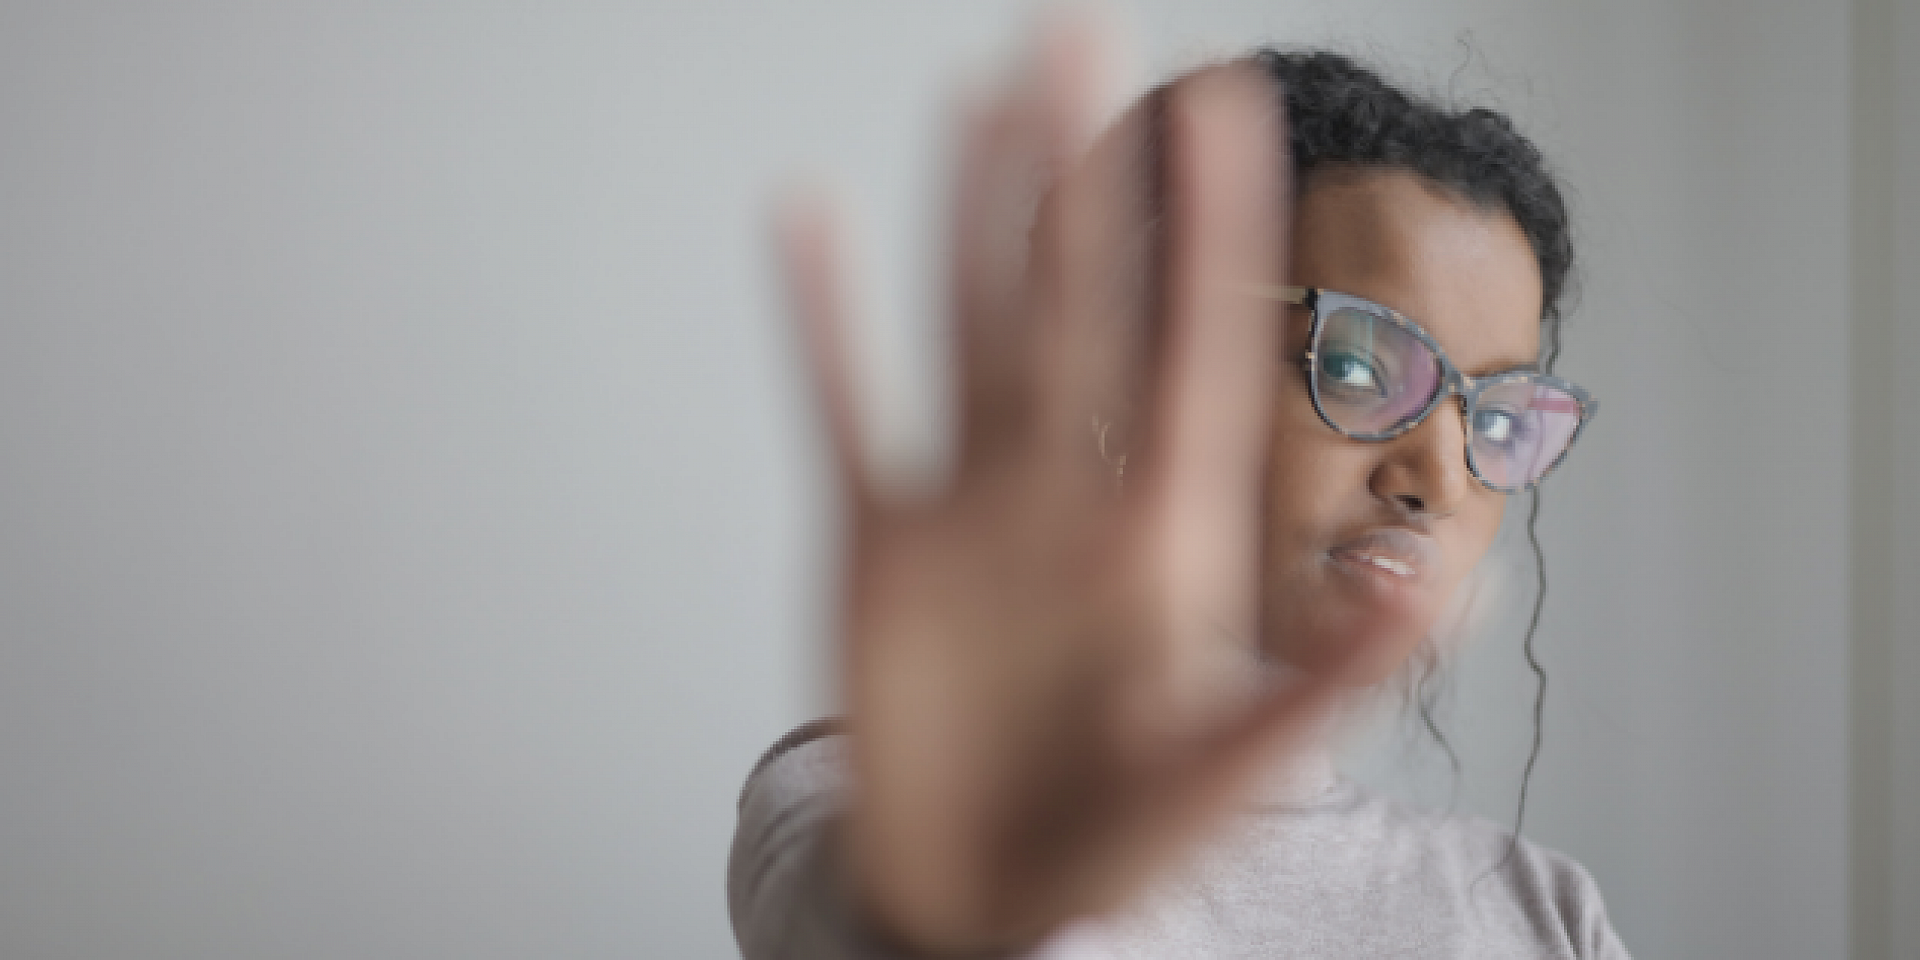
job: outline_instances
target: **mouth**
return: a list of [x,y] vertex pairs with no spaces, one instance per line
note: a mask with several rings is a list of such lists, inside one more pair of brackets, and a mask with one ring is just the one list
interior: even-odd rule
[[1361,554],[1353,558],[1361,562],[1369,563],[1376,567],[1398,576],[1405,577],[1411,577],[1415,575],[1417,569],[1408,563],[1387,557]]
[[1318,553],[1313,572],[1301,580],[1305,592],[1289,596],[1299,603],[1276,605],[1271,612],[1272,634],[1266,639],[1281,659],[1312,669],[1322,666],[1340,670],[1353,665],[1373,683],[1391,673],[1412,649],[1411,642],[1426,634],[1436,617],[1446,572],[1442,547],[1434,537],[1417,528],[1390,523],[1372,528],[1351,528]]
[[1382,527],[1341,542],[1328,551],[1327,558],[1345,572],[1365,578],[1383,580],[1382,586],[1411,585],[1422,581],[1437,564],[1439,551],[1432,538],[1403,527]]

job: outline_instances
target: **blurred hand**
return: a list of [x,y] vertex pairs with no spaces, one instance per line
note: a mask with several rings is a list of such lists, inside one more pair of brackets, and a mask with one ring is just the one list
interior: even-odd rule
[[[1061,29],[1048,36],[1023,76],[974,112],[963,132],[951,265],[961,432],[951,482],[931,496],[888,495],[867,472],[843,338],[845,289],[834,217],[817,203],[788,210],[781,239],[794,301],[834,447],[848,522],[840,624],[843,692],[851,731],[852,798],[844,826],[847,862],[868,913],[901,941],[930,952],[1008,949],[1030,944],[1069,919],[1115,908],[1233,807],[1261,772],[1308,736],[1338,687],[1337,676],[1266,678],[1231,698],[1207,676],[1225,637],[1253,663],[1266,427],[1282,337],[1280,306],[1254,292],[1280,284],[1289,210],[1280,101],[1271,81],[1246,64],[1209,69],[1168,91],[1157,117],[1138,109],[1085,152],[1100,47],[1086,30]],[[1128,417],[1124,491],[1095,443],[1093,417]],[[1145,243],[1155,213],[1159,242]]]

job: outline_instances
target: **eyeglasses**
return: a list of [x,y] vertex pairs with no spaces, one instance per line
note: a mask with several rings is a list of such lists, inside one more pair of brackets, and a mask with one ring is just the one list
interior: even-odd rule
[[1522,368],[1475,379],[1464,375],[1446,356],[1432,336],[1412,320],[1388,308],[1348,294],[1308,287],[1281,287],[1271,293],[1278,300],[1308,308],[1312,318],[1304,364],[1314,408],[1327,425],[1353,440],[1388,441],[1417,427],[1448,395],[1458,395],[1467,432],[1466,460],[1471,473],[1491,490],[1511,494],[1533,489],[1563,459],[1587,421],[1597,413],[1598,403],[1582,388],[1566,380]]

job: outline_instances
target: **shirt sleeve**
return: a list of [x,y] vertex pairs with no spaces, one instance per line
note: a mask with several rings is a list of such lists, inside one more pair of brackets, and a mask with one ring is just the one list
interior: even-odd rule
[[1568,864],[1580,889],[1578,896],[1580,907],[1565,914],[1571,919],[1569,934],[1581,957],[1596,960],[1630,960],[1629,954],[1610,922],[1597,885],[1583,867],[1569,860]]
[[[773,746],[749,776],[739,803],[740,814],[729,857],[727,887],[731,923],[744,960],[924,960],[886,940],[861,913],[840,859],[837,835],[845,797],[845,736],[837,733],[837,724],[819,723],[804,726]],[[1111,960],[1097,937],[1075,927],[1030,952],[978,960]]]
[[729,857],[727,891],[732,927],[745,960],[911,960],[881,942],[860,919],[840,864],[835,834],[844,799],[844,737],[828,735],[799,740],[792,736],[775,747],[749,777],[740,801],[740,814]]
[[1556,927],[1564,934],[1564,942],[1580,960],[1631,960],[1628,951],[1612,926],[1597,884],[1583,866],[1566,855],[1523,841],[1517,859],[1524,861],[1522,869],[1529,876],[1522,884],[1522,901],[1540,928]]

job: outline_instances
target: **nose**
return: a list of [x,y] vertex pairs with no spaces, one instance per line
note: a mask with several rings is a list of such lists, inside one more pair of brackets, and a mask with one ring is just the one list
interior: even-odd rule
[[1369,480],[1372,493],[1413,514],[1436,519],[1452,515],[1471,493],[1474,482],[1465,459],[1465,431],[1462,418],[1449,402],[1434,411],[1414,429],[1381,445],[1381,456]]

